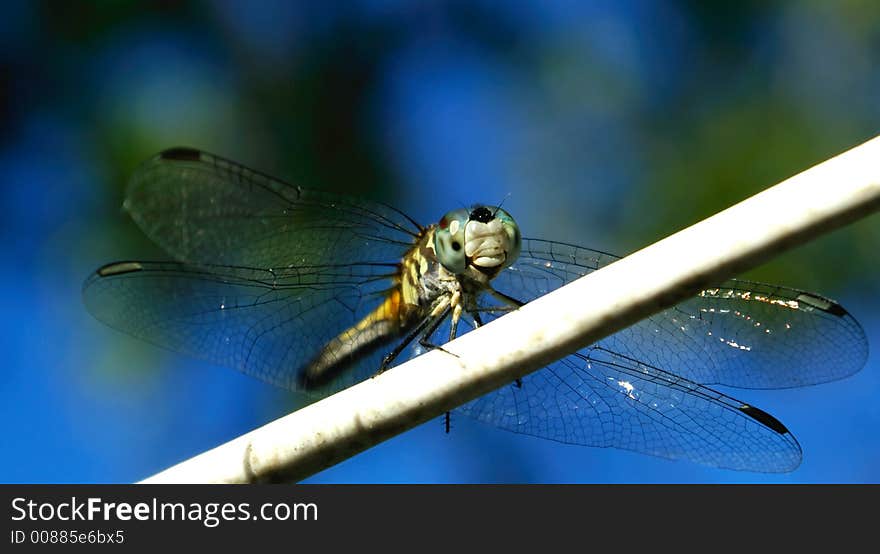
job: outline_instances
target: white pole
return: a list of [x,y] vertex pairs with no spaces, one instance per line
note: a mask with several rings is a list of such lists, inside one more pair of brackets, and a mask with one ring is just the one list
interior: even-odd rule
[[728,209],[534,301],[443,346],[446,352],[437,349],[266,425],[146,479],[143,483],[296,481],[306,477],[527,374],[701,291],[706,286],[725,280],[803,242],[880,209],[880,136],[799,174]]

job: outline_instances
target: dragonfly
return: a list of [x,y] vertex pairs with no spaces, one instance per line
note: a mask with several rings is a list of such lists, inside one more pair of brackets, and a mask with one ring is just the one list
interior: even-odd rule
[[[501,207],[481,205],[449,211],[436,224],[422,225],[398,209],[382,203],[299,187],[223,158],[194,148],[169,148],[146,161],[132,174],[124,206],[138,226],[172,258],[168,261],[119,261],[99,267],[83,284],[86,309],[109,326],[162,347],[233,368],[266,382],[319,398],[344,389],[414,355],[489,322],[538,297],[620,259],[612,254],[566,243],[523,237],[513,217]],[[773,389],[807,386],[841,379],[859,371],[867,359],[867,341],[860,325],[839,303],[820,295],[788,287],[740,280],[729,280],[458,408],[456,412],[510,431],[577,445],[617,448],[728,469],[767,472],[791,472],[801,463],[802,449],[790,431],[771,414],[712,388]]]

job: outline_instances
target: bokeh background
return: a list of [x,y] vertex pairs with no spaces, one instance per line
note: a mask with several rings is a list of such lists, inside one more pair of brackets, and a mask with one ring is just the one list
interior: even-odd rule
[[[164,257],[120,210],[126,179],[138,162],[171,145],[194,145],[311,188],[322,188],[385,200],[427,223],[461,204],[503,201],[527,234],[622,253],[634,251],[880,132],[880,3],[865,0],[719,3],[695,1],[443,2],[390,0],[331,2],[254,1],[53,2],[5,1],[0,26],[0,249],[0,341],[4,346],[0,372],[1,482],[125,482],[137,480],[295,409],[301,399],[228,369],[194,361],[140,342],[93,321],[80,302],[81,281],[100,264],[117,259]],[[724,471],[614,450],[567,446],[488,428],[459,416],[447,436],[440,421],[429,423],[309,479],[318,482],[880,482],[880,292],[880,220],[875,216],[786,254],[747,275],[821,292],[842,301],[863,324],[874,351],[862,373],[840,382],[792,391],[727,391],[776,415],[796,434],[805,451],[803,466],[789,475],[767,475]]]

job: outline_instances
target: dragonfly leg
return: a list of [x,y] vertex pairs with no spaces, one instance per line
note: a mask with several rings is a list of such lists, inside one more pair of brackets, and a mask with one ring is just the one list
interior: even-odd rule
[[411,342],[421,333],[431,320],[429,319],[425,319],[398,344],[392,351],[385,355],[379,368],[373,376],[374,377],[384,372],[388,367]]
[[433,349],[439,347],[432,345],[428,345],[424,342],[426,337],[431,335],[439,326],[449,313],[448,308],[436,316],[426,318],[419,324],[390,352],[384,357],[379,369],[373,376],[374,377],[382,373],[387,370],[389,366],[413,340],[421,335],[419,342],[420,345]]
[[[449,340],[451,341],[457,336],[457,327],[461,311],[459,306],[456,306],[457,312],[453,314],[453,318],[451,323]],[[444,417],[445,429],[445,433],[449,435],[451,428],[451,412],[447,411]],[[478,316],[479,315],[475,314],[475,322],[480,326],[482,322],[477,320]]]
[[494,289],[489,289],[489,294],[506,304],[507,304],[516,308],[522,307],[525,303],[510,296]]
[[[438,349],[445,352],[452,354],[444,349],[439,345],[430,342],[429,339],[449,314],[453,307],[448,307],[437,316],[426,331],[422,333],[419,343],[422,346],[430,350]],[[454,334],[457,327],[457,321],[454,317],[451,327],[451,338],[454,338]]]
[[479,327],[483,325],[482,317],[480,316],[479,312],[474,311],[473,313],[472,311],[472,315],[475,325],[475,327]]
[[453,309],[452,313],[452,317],[450,330],[449,341],[452,341],[457,335],[457,329],[458,325],[461,315],[462,310],[461,305],[456,305]]

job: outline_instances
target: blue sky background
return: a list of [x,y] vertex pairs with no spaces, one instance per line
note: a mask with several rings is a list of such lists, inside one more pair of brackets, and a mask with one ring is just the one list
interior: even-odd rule
[[[0,27],[0,233],[1,327],[6,356],[0,374],[0,420],[3,426],[0,482],[127,482],[139,479],[291,411],[297,397],[237,373],[152,347],[105,327],[86,313],[79,294],[83,279],[98,266],[113,259],[162,257],[120,209],[127,177],[137,163],[167,146],[192,144],[300,184],[385,200],[426,223],[463,204],[500,202],[516,217],[525,234],[624,253],[640,248],[874,135],[880,130],[880,7],[866,2],[739,3],[721,9],[702,2],[421,2],[365,0],[335,3],[227,2],[67,3],[8,1]],[[872,350],[866,369],[845,381],[804,389],[728,392],[775,415],[791,429],[805,450],[803,466],[787,475],[737,473],[614,450],[568,446],[500,431],[457,416],[449,436],[438,419],[312,477],[314,482],[880,482],[880,284],[880,221],[874,216],[778,258],[746,276],[825,293],[847,306],[864,327]]]

